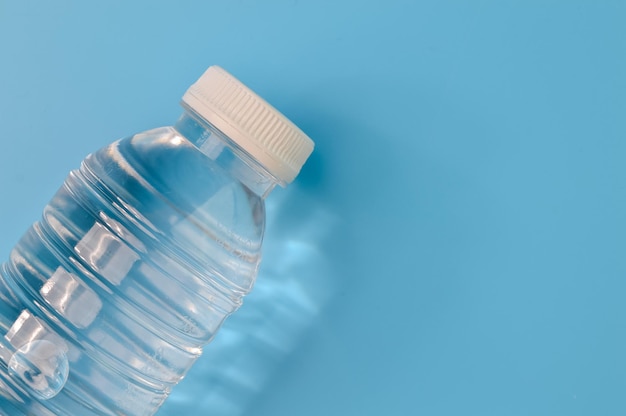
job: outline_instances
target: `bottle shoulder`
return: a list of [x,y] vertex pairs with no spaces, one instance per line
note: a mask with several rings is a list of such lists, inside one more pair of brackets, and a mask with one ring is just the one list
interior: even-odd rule
[[263,199],[251,191],[208,158],[172,127],[164,127],[137,134],[118,141],[94,153],[86,158],[81,169],[90,173],[120,205],[165,239],[202,263],[207,262],[213,268],[223,269],[230,279],[241,280],[239,285],[245,292],[251,288],[261,256],[261,247],[265,225],[265,207]]

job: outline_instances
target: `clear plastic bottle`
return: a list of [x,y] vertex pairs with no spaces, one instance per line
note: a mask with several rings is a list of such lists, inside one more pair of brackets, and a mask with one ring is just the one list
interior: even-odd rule
[[183,96],[184,113],[174,126],[147,131],[114,143],[88,156],[79,169],[72,172],[44,211],[43,217],[27,231],[0,270],[0,413],[35,415],[150,415],[156,412],[176,383],[181,380],[228,315],[235,311],[252,288],[259,265],[265,221],[264,199],[276,184],[284,186],[293,180],[312,151],[313,142],[281,114],[221,68],[212,66]]

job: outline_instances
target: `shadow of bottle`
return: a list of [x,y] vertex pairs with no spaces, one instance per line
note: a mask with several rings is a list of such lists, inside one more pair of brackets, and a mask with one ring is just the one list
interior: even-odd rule
[[160,416],[185,414],[190,416],[210,413],[225,416],[243,415],[248,405],[263,388],[275,369],[297,345],[299,340],[313,324],[333,295],[334,279],[329,260],[322,247],[336,221],[335,216],[304,187],[293,184],[288,189],[275,191],[267,200],[267,232],[264,243],[264,258],[253,292],[245,298],[243,306],[228,319],[187,376],[174,390],[159,412]]

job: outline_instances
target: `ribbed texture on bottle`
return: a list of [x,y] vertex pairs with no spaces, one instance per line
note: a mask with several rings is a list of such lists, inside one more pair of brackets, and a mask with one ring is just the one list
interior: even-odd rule
[[[159,240],[143,231],[150,228],[137,216],[114,203],[84,163],[81,169],[72,172],[44,212],[43,218],[31,227],[12,252],[11,260],[0,267],[0,300],[4,305],[0,312],[0,330],[7,331],[14,319],[3,315],[7,310],[24,317],[27,324],[38,329],[21,337],[12,348],[19,348],[26,338],[50,340],[66,351],[69,358],[70,378],[58,395],[42,403],[33,400],[27,388],[22,391],[23,399],[1,398],[19,387],[0,368],[0,407],[5,399],[25,414],[133,415],[142,416],[152,415],[167,397],[171,389],[186,373],[226,316],[240,304],[238,295],[229,295],[231,289],[220,282],[209,279],[210,270],[197,267],[187,258],[180,255],[172,241]],[[0,365],[6,365],[10,358],[9,350],[0,344]],[[184,315],[174,300],[193,305]],[[177,291],[176,299],[166,299],[165,287]],[[192,310],[198,310],[199,316],[192,316]],[[114,268],[106,266],[113,259]]]
[[220,67],[212,66],[205,73],[184,95],[183,102],[222,131],[282,181],[289,182],[293,180],[313,150],[314,144],[310,138],[276,109]]

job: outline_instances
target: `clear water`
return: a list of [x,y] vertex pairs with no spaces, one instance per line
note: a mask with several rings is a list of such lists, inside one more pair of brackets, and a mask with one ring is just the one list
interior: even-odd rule
[[35,340],[24,343],[12,356],[8,365],[10,377],[18,379],[23,383],[28,386],[30,392],[38,399],[47,400],[57,395],[63,388],[67,380],[69,369],[67,356],[62,346],[46,340]]
[[43,212],[43,218],[29,229],[11,253],[10,260],[2,266],[0,288],[0,376],[1,408],[12,414],[149,415],[155,412],[192,365],[228,315],[239,307],[243,296],[251,290],[258,268],[265,221],[264,199],[237,180],[232,170],[234,153],[209,131],[195,128],[194,144],[173,128],[162,128],[121,140],[87,157],[79,170],[73,171]]

